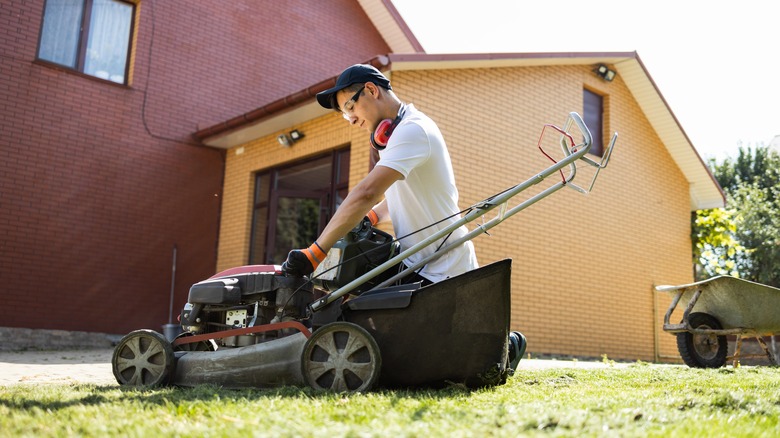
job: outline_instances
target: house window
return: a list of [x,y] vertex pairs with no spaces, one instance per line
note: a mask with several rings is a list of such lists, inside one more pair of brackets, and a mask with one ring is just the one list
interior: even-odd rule
[[131,37],[135,7],[133,3],[115,0],[47,0],[45,6],[38,53],[38,58],[50,62],[93,76],[118,83],[126,84]]
[[583,97],[583,120],[590,131],[593,143],[588,153],[594,154],[601,157],[604,151],[603,140],[603,126],[604,100],[602,96],[588,90],[584,90]]

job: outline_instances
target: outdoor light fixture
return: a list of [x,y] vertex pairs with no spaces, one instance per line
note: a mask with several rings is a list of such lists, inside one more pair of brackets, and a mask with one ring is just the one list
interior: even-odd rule
[[292,146],[292,139],[286,134],[282,134],[278,136],[277,135],[277,140],[281,146],[285,147],[289,147]]
[[289,135],[293,142],[297,142],[300,139],[304,137],[304,136],[301,132],[296,129],[290,132]]
[[296,129],[287,134],[281,134],[277,136],[277,140],[280,145],[284,147],[290,147],[299,140],[304,137],[303,133]]
[[599,64],[595,70],[596,74],[606,81],[611,82],[615,77],[617,73],[603,64]]

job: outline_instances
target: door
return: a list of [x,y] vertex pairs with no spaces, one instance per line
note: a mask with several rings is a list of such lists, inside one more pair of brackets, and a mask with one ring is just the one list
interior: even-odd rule
[[336,209],[347,194],[349,169],[349,148],[330,152],[325,155],[256,173],[252,229],[250,241],[249,264],[282,264],[290,250],[308,247],[319,235]]
[[325,218],[329,217],[327,206],[329,196],[321,191],[277,190],[272,193],[270,203],[270,216],[276,219],[269,221],[269,238],[265,263],[270,264],[280,264],[286,259],[290,249],[306,248],[318,237],[320,230],[324,228]]

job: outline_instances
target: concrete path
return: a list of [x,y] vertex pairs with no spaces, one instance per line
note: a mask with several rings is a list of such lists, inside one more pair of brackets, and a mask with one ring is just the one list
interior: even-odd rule
[[12,352],[0,352],[0,385],[53,383],[64,384],[76,384],[87,383],[103,385],[110,384],[116,384],[111,368],[112,349],[99,349],[95,350],[36,351]]

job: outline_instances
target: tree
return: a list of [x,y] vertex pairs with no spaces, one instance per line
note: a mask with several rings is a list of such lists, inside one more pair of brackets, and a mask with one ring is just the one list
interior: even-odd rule
[[721,165],[714,160],[710,160],[709,166],[718,182],[727,193],[732,193],[740,187],[746,184],[756,184],[762,188],[777,187],[780,182],[780,155],[775,151],[759,145],[754,151],[750,148],[739,148],[737,158],[733,160],[727,157]]
[[727,158],[719,165],[714,159],[708,163],[715,177],[727,195],[727,204],[725,209],[700,210],[695,214],[692,224],[695,261],[697,265],[697,279],[718,275],[733,275],[780,288],[780,154],[760,145],[754,151],[740,147],[738,157],[734,160]]
[[736,189],[731,195],[732,203],[739,207],[740,223],[736,230],[736,239],[746,248],[749,262],[746,267],[744,277],[753,281],[773,286],[780,287],[780,199],[778,187],[762,187],[756,182],[752,184],[746,184]]
[[749,262],[744,248],[736,238],[736,233],[739,217],[734,210],[723,208],[700,210],[694,213],[692,235],[695,272],[697,281],[718,275],[729,275],[741,278],[740,272],[747,272],[746,266]]

